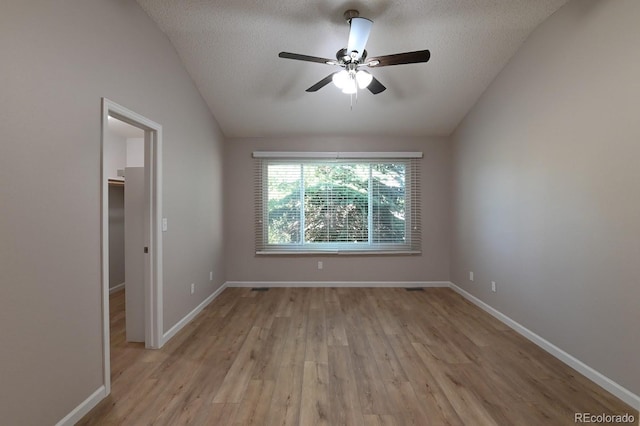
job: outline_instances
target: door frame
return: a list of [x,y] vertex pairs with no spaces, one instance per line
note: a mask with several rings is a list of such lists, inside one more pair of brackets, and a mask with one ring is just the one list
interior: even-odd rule
[[162,135],[162,126],[157,123],[106,98],[102,98],[101,131],[101,240],[102,244],[101,253],[103,329],[103,370],[106,395],[110,393],[111,378],[110,351],[109,279],[109,237],[108,214],[108,178],[106,170],[106,135],[108,131],[108,117],[110,116],[144,130],[145,205],[145,215],[144,238],[148,253],[145,257],[144,273],[145,325],[145,348],[159,349],[163,344],[162,279],[163,275],[162,256]]

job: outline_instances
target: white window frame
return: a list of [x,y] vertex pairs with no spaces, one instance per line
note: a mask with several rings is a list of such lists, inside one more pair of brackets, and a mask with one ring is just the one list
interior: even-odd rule
[[[255,193],[256,211],[256,255],[338,254],[358,254],[362,255],[379,254],[421,254],[420,166],[421,152],[293,152],[255,151],[252,156],[256,159]],[[377,163],[376,159],[381,163],[392,162],[402,162],[406,164],[407,175],[405,179],[407,203],[406,208],[406,239],[404,243],[372,243],[372,226],[371,203],[369,203],[368,225],[368,243],[304,243],[304,212],[301,210],[301,239],[300,243],[282,244],[268,244],[268,229],[266,225],[268,213],[267,170],[269,164],[307,164],[364,162],[370,164]]]

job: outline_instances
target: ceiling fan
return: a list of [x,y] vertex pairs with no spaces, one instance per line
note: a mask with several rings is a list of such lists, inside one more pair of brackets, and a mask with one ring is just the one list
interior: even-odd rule
[[336,54],[336,60],[287,52],[280,52],[278,56],[282,58],[327,64],[342,67],[340,71],[334,72],[307,89],[306,92],[315,92],[332,82],[345,94],[356,94],[358,89],[367,89],[374,94],[380,93],[387,88],[368,72],[358,68],[365,66],[372,68],[386,66],[427,62],[430,58],[430,50],[424,50],[394,54],[370,58],[367,58],[367,52],[365,48],[373,22],[368,19],[360,17],[358,10],[348,10],[344,13],[344,17],[350,24],[350,29],[347,47],[339,50]]

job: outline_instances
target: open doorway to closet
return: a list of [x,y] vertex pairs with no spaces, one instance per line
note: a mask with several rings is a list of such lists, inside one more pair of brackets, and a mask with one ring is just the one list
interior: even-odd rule
[[161,126],[150,120],[107,99],[103,99],[102,128],[102,241],[104,377],[106,390],[110,393],[111,373],[111,361],[117,362],[116,370],[120,368],[122,360],[111,358],[111,349],[116,355],[124,346],[143,343],[145,348],[158,348],[162,346],[161,253],[161,165]]
[[144,342],[144,262],[143,251],[139,248],[144,245],[143,225],[144,211],[144,130],[109,115],[105,142],[105,159],[107,166],[108,187],[109,237],[109,276],[111,345],[120,345],[126,342]]

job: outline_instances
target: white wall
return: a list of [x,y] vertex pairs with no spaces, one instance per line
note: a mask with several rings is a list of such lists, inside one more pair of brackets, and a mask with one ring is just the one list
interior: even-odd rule
[[[169,230],[164,235],[164,329],[169,329],[224,282],[222,206],[222,136],[218,126],[181,63],[172,45],[133,0],[70,0],[66,2],[5,0],[0,7],[0,98],[0,207],[0,398],[0,415],[2,424],[39,425],[55,424],[102,385],[102,321],[100,257],[100,231],[101,97],[108,98],[163,125],[163,215],[169,219]],[[195,295],[190,295],[187,287],[194,281],[198,287]],[[215,271],[213,283],[209,281],[209,270]]]
[[126,167],[144,167],[144,138],[126,138]]
[[[640,2],[633,0],[600,1],[574,0],[561,9],[533,33],[472,109],[453,136],[454,147],[453,198],[452,281],[635,394],[640,394],[640,340],[637,335],[640,324],[640,167]],[[498,293],[490,293],[490,280],[497,281]],[[468,281],[469,270],[475,271],[475,282]]]
[[127,159],[127,139],[116,134],[108,129],[106,136],[105,144],[106,168],[107,168],[106,173],[107,178],[119,178],[117,172],[118,170],[122,170],[125,168]]

